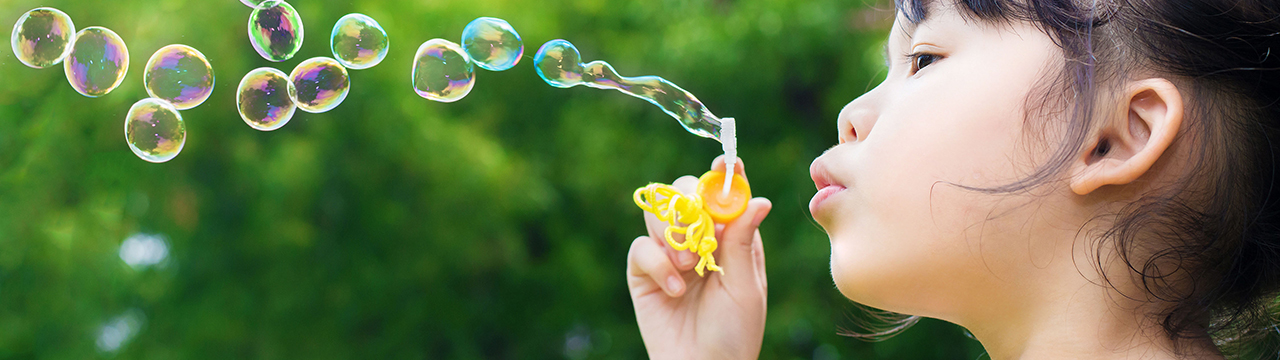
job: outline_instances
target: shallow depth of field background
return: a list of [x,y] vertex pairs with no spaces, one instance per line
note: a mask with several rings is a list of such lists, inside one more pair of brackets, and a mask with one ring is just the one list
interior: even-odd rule
[[[740,148],[756,195],[771,198],[776,206],[763,226],[771,291],[762,359],[976,359],[983,351],[960,327],[929,320],[890,340],[871,344],[839,335],[861,312],[831,284],[828,240],[806,211],[815,189],[807,171],[811,160],[836,142],[835,119],[840,109],[883,77],[882,43],[893,17],[889,2],[781,0],[482,0],[294,1],[307,31],[299,55],[283,63],[270,63],[253,52],[245,32],[249,9],[235,0],[0,1],[0,28],[7,32],[22,13],[40,5],[68,12],[78,29],[99,24],[114,30],[128,43],[131,61],[125,84],[101,99],[83,98],[67,84],[61,67],[33,70],[16,61],[7,44],[0,52],[0,358],[81,359],[645,359],[624,278],[625,258],[630,242],[644,231],[640,211],[630,201],[634,188],[705,171],[720,149],[715,141],[692,136],[654,106],[612,91],[552,88],[537,77],[530,58],[543,42],[562,37],[578,45],[585,60],[607,59],[624,75],[662,75],[697,95],[715,114],[738,118]],[[386,61],[371,69],[351,71],[352,92],[341,106],[323,115],[298,112],[289,124],[273,133],[253,130],[237,116],[234,93],[240,78],[251,69],[270,65],[287,73],[304,58],[330,55],[328,36],[336,19],[354,11],[372,16],[388,30],[392,46]],[[205,104],[183,113],[188,131],[184,151],[168,164],[150,164],[134,156],[123,140],[123,118],[132,103],[146,97],[141,78],[146,59],[159,47],[177,42],[204,52],[215,68],[216,91]],[[497,73],[477,69],[477,85],[468,97],[452,105],[427,101],[412,92],[409,73],[414,50],[424,41],[441,37],[458,43],[464,25],[480,15],[506,18],[523,36],[526,56],[514,69]]]

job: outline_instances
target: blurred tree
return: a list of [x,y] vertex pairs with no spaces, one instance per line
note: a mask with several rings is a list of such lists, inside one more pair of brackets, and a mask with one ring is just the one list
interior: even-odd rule
[[[547,87],[532,70],[531,56],[542,42],[562,37],[577,44],[586,60],[606,59],[625,75],[662,75],[698,95],[717,115],[738,117],[741,154],[750,168],[754,193],[773,199],[776,207],[763,228],[769,259],[772,282],[764,359],[975,359],[982,351],[960,328],[932,320],[885,342],[865,343],[837,335],[859,312],[831,286],[828,240],[804,209],[813,189],[806,170],[811,160],[835,142],[834,118],[842,106],[878,82],[883,70],[879,51],[892,19],[891,5],[829,0],[710,1],[642,0],[297,1],[307,32],[301,53],[283,64],[264,61],[249,46],[244,26],[250,9],[236,1],[136,1],[7,0],[0,3],[0,19],[12,22],[31,7],[50,6],[66,11],[80,28],[97,24],[113,29],[127,41],[132,61],[125,84],[104,98],[88,99],[70,89],[60,68],[37,70],[22,66],[9,51],[0,51],[0,358],[81,359],[99,357],[151,359],[187,358],[308,359],[396,358],[503,359],[550,358],[645,358],[623,276],[628,245],[645,230],[629,195],[637,186],[703,172],[720,149],[716,142],[691,136],[652,105],[612,92]],[[341,107],[324,114],[297,113],[291,123],[273,133],[252,130],[237,117],[234,92],[241,77],[255,67],[272,66],[287,72],[304,58],[329,55],[328,33],[335,20],[351,11],[371,15],[387,29],[392,43],[388,59],[373,69],[351,71],[352,91]],[[121,123],[130,105],[144,96],[141,71],[152,52],[172,42],[193,46],[209,56],[217,77],[214,95],[202,106],[183,112],[188,131],[186,147],[175,160],[157,165],[137,159],[124,143]],[[457,41],[464,24],[480,15],[506,18],[526,40],[526,58],[511,71],[479,71],[475,91],[457,104],[433,103],[415,95],[408,80],[416,45],[435,37]]]

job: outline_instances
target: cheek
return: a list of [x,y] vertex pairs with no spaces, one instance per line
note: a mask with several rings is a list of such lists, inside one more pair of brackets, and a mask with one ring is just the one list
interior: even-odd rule
[[1026,175],[1028,170],[1018,165],[1031,163],[1021,160],[1022,97],[1003,94],[1003,90],[984,89],[963,84],[968,79],[957,79],[955,86],[933,86],[940,92],[928,106],[896,106],[884,112],[870,135],[846,160],[856,184],[842,206],[844,221],[828,229],[831,235],[833,277],[844,295],[858,302],[885,309],[920,314],[941,305],[932,302],[950,290],[958,291],[955,284],[976,282],[985,274],[977,243],[967,239],[979,237],[980,227],[995,206],[996,196],[960,189],[954,185],[985,187],[1007,184]]

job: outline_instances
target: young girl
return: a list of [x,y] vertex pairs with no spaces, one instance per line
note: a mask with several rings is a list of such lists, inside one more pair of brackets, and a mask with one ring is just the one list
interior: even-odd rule
[[[1280,188],[1276,186],[1280,144],[1280,4],[1273,0],[901,0],[886,50],[890,68],[883,83],[845,106],[838,119],[839,143],[813,161],[810,172],[818,189],[809,210],[830,236],[832,277],[840,291],[853,301],[889,311],[947,320],[969,329],[994,359],[1220,359],[1228,349],[1277,330],[1270,316],[1280,279]],[[700,277],[690,271],[697,257],[664,247],[662,222],[647,218],[649,236],[635,239],[628,257],[628,281],[643,339],[653,359],[746,359],[758,356],[763,336],[767,288],[762,241],[756,229],[771,207],[766,199],[753,199],[742,217],[718,229],[718,262],[726,271]],[[691,192],[695,180],[685,176],[675,184]]]

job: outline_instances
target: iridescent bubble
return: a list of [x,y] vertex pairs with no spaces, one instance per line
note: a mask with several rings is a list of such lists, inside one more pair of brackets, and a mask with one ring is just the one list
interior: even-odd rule
[[74,42],[75,30],[74,24],[68,15],[57,9],[45,7],[40,7],[32,10],[21,16],[15,25],[11,37],[11,46],[17,59],[25,65],[39,69],[50,67],[63,61],[70,51]]
[[577,48],[569,41],[557,39],[545,43],[534,56],[535,71],[549,84],[555,87],[566,88],[581,85],[601,89],[613,89],[654,104],[679,122],[689,132],[699,136],[720,140],[724,126],[721,120],[709,111],[694,95],[665,79],[655,76],[624,77],[619,75],[609,63],[602,61],[595,61],[585,64],[581,64],[581,56]]
[[258,130],[269,131],[282,127],[289,122],[296,110],[296,106],[289,94],[290,83],[288,76],[278,69],[264,67],[250,71],[242,80],[239,85],[237,95],[237,108],[242,119],[251,127]]
[[331,49],[335,59],[344,66],[351,69],[365,69],[375,66],[384,59],[389,49],[389,39],[385,30],[371,17],[361,14],[348,14],[338,20],[333,29],[331,36]]
[[431,100],[442,102],[452,102],[460,100],[468,94],[473,88],[475,81],[474,63],[458,44],[442,39],[432,39],[422,44],[417,50],[411,74],[413,86],[418,95]]
[[153,98],[148,98],[136,102],[130,109],[127,115],[124,126],[126,141],[133,152],[139,157],[148,162],[161,163],[173,159],[182,149],[185,142],[185,126],[178,110],[171,104],[164,100]]
[[149,96],[169,101],[180,111],[193,108],[203,103],[211,94],[214,88],[214,78],[213,69],[203,54],[197,50],[188,46],[176,44],[163,47],[150,57],[144,72],[144,86]]
[[248,33],[252,46],[264,59],[275,62],[285,61],[293,57],[301,47],[303,43],[304,33],[302,20],[295,9],[284,0],[268,0],[260,3],[251,13],[248,24]]
[[71,51],[64,62],[64,70],[69,83],[78,92],[89,97],[99,97],[107,94],[121,84],[127,73],[129,62],[129,51],[122,39],[110,29],[95,26],[85,28],[78,32]]
[[270,0],[240,0],[241,3],[251,8],[255,8],[262,3]]
[[346,97],[350,88],[350,83],[347,71],[335,59],[324,57],[316,57],[304,61],[294,68],[290,75],[289,95],[297,106],[304,111],[312,113],[319,113],[328,111],[338,106]]
[[482,68],[492,71],[501,71],[509,69],[516,65],[523,54],[524,48],[521,38],[510,24],[505,20],[489,17],[481,17],[472,21],[464,28],[462,38],[462,45],[468,55]]

